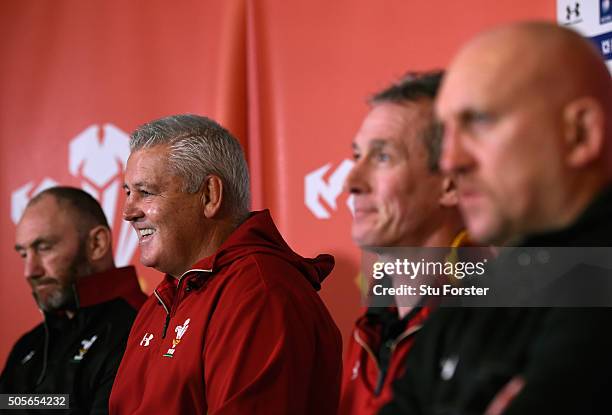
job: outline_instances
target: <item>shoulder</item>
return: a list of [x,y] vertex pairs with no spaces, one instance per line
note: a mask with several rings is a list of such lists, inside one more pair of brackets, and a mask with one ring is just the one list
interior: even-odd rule
[[227,283],[228,287],[242,288],[248,291],[254,291],[271,295],[280,292],[285,294],[289,293],[293,293],[301,295],[316,295],[316,292],[303,273],[290,262],[283,258],[274,255],[262,253],[255,253],[242,258],[233,264],[223,273],[227,275],[228,279]]

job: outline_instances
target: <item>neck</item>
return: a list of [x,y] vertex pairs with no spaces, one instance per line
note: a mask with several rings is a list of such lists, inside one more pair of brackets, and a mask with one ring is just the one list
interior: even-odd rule
[[610,184],[597,174],[583,174],[572,179],[565,179],[567,184],[563,189],[559,189],[556,195],[550,195],[548,206],[540,211],[519,227],[508,233],[507,237],[492,242],[499,246],[518,246],[528,237],[533,235],[557,231],[568,227],[575,223],[602,190]]
[[[422,244],[424,258],[428,256],[427,248],[450,248],[452,243],[455,238],[463,229],[463,225],[459,219],[455,221],[449,221],[445,222],[445,225],[438,228],[426,238],[424,240]],[[399,318],[403,318],[413,309],[415,304],[420,300],[421,296],[416,296],[411,299],[410,305],[400,305],[403,303],[396,298],[396,302]],[[397,279],[393,279],[394,285],[395,287],[396,280],[399,287],[399,282]]]
[[195,252],[185,263],[181,270],[177,270],[174,272],[169,272],[169,274],[178,279],[196,263],[202,259],[214,255],[225,241],[234,231],[238,227],[235,222],[218,220],[212,227],[209,232],[204,233],[200,236],[199,241],[200,249]]

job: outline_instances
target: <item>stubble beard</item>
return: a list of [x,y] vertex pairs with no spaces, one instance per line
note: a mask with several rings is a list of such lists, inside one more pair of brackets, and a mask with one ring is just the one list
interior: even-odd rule
[[70,310],[76,309],[76,299],[75,284],[78,277],[91,274],[91,267],[87,260],[85,243],[80,243],[78,251],[68,268],[67,273],[69,277],[63,284],[59,284],[54,291],[48,295],[44,301],[42,300],[34,293],[35,298],[39,308],[45,312],[50,312]]

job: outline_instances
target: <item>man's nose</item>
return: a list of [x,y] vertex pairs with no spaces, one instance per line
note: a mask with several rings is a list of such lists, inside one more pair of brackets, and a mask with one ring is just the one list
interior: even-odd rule
[[44,275],[44,268],[42,264],[41,260],[38,254],[34,253],[28,253],[25,258],[24,267],[24,276],[28,279],[35,279],[40,277]]
[[367,166],[365,166],[363,161],[359,160],[355,162],[346,179],[343,188],[344,192],[352,194],[360,194],[369,191],[369,186],[367,178],[368,172]]
[[128,196],[125,201],[122,214],[123,216],[123,220],[128,221],[134,221],[143,216],[143,213],[136,202],[132,196]]
[[443,172],[447,174],[460,174],[468,170],[473,162],[472,157],[466,149],[464,143],[464,139],[456,126],[450,124],[444,126],[444,132],[442,150],[440,158],[440,167]]

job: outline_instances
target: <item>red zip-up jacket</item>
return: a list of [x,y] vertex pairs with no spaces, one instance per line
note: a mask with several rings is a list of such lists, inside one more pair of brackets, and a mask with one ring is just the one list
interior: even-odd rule
[[[415,334],[419,331],[430,312],[429,306],[415,311],[413,315],[407,322],[401,334],[396,338],[390,346],[392,354],[384,375],[378,363],[378,352],[382,346],[382,327],[376,316],[366,314],[357,320],[346,354],[341,399],[339,414],[344,415],[355,415],[376,414],[392,397],[392,384],[395,380],[403,375],[406,359],[415,339]],[[387,313],[398,313],[394,308],[380,311]]]
[[315,259],[303,259],[289,248],[274,225],[268,211],[256,212],[231,234],[215,254],[200,261],[177,280],[167,275],[140,311],[131,331],[127,347],[113,387],[110,402],[110,414],[336,414],[341,383],[341,336],[329,313],[316,292],[333,267],[333,257],[321,254]]
[[[381,318],[383,312],[387,315],[393,314],[397,320],[397,310],[393,308],[383,310],[379,309],[377,313],[367,313],[359,318],[356,323],[347,350],[342,385],[342,394],[339,409],[339,415],[370,415],[377,414],[379,410],[393,398],[393,382],[404,374],[406,360],[414,342],[415,338],[431,312],[437,305],[437,300],[424,301],[424,307],[412,310],[406,317],[400,335],[389,341],[390,353],[388,365],[383,371],[379,364],[379,353],[383,345],[383,324]],[[454,248],[474,247],[466,232],[462,231],[455,237],[450,245]],[[447,259],[453,261],[457,260],[457,251],[451,251]]]

